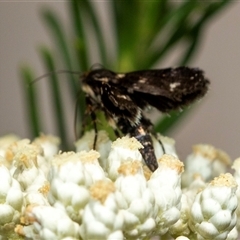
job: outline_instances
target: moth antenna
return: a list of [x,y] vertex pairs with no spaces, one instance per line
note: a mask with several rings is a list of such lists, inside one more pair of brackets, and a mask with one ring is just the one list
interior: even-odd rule
[[30,85],[35,83],[36,82],[46,77],[53,76],[51,75],[58,74],[67,73],[67,74],[71,73],[69,74],[76,74],[80,75],[81,73],[80,71],[64,70],[57,70],[55,71],[49,72],[38,77],[33,80],[30,84]]

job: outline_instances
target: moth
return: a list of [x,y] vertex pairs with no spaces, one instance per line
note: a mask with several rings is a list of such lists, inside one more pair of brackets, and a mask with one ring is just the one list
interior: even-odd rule
[[205,77],[203,71],[197,68],[179,67],[177,68],[171,68],[151,70],[144,70],[125,73],[118,73],[105,69],[97,69],[84,73],[81,77],[83,90],[86,94],[86,99],[87,109],[94,123],[95,134],[94,147],[97,139],[96,110],[102,110],[107,118],[114,126],[117,134],[117,128],[124,134],[128,134],[136,139],[145,147],[139,150],[146,164],[151,171],[155,171],[158,166],[156,157],[154,153],[153,145],[151,136],[152,128],[152,122],[144,116],[143,111],[149,107],[153,107],[164,113],[181,108],[190,104],[194,101],[203,97],[206,93],[210,82]]

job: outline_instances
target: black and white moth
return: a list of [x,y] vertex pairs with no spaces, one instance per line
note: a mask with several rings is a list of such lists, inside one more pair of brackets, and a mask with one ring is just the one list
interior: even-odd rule
[[151,121],[143,115],[143,110],[147,107],[152,106],[164,113],[183,107],[204,96],[208,89],[209,82],[204,76],[203,71],[197,68],[179,67],[177,68],[170,68],[155,70],[145,70],[126,73],[118,73],[105,69],[97,69],[87,72],[81,76],[83,90],[86,94],[86,99],[87,109],[94,123],[95,134],[94,147],[97,139],[96,110],[102,110],[108,120],[114,124],[123,134],[129,134],[137,139],[142,144],[144,148],[139,150],[146,164],[151,171],[155,171],[158,166],[154,151],[151,137],[152,125]]

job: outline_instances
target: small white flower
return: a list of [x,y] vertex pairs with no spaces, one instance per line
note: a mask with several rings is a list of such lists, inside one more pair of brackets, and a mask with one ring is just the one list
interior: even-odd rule
[[6,224],[12,223],[16,223],[19,221],[23,203],[23,194],[21,190],[21,188],[18,182],[13,178],[12,177],[8,169],[4,166],[0,164],[0,225],[4,226]]
[[13,173],[13,177],[20,183],[22,187],[25,191],[28,190],[38,189],[44,185],[44,184],[47,180],[45,175],[43,171],[39,168],[38,167],[37,159],[42,150],[39,146],[34,145],[30,144],[26,144],[26,145],[19,149],[16,153],[13,159],[13,164],[15,168],[14,172]]
[[88,187],[98,180],[105,178],[104,172],[100,166],[98,162],[99,153],[93,150],[87,152],[83,151],[78,153],[70,152],[60,154],[55,156],[52,162],[52,167],[49,173],[49,179],[51,186],[50,191],[48,197],[50,204],[58,208],[65,209],[68,214],[70,218],[77,222],[81,222],[82,213],[85,206],[89,200],[90,195],[89,194]]
[[60,178],[65,181],[70,181],[81,185],[90,186],[93,182],[101,179],[105,177],[105,173],[99,164],[98,159],[100,155],[97,151],[92,150],[88,152],[84,151],[76,153],[70,152],[61,153],[55,156],[52,161],[52,168],[48,178],[52,179],[56,175]]
[[0,137],[0,156],[4,158],[4,160],[8,160],[4,163],[7,165],[9,165],[9,158],[11,158],[11,156],[9,156],[9,154],[8,150],[9,146],[10,146],[19,140],[19,137],[15,136],[17,135],[10,134],[8,135],[6,135],[2,137]]
[[47,158],[51,157],[58,153],[59,150],[60,140],[59,138],[51,135],[46,135],[42,134],[37,138],[35,138],[32,144],[40,145],[42,147],[43,151],[43,156]]
[[47,196],[49,192],[50,186],[49,181],[48,183],[47,181],[42,184],[44,185],[39,184],[34,184],[29,187],[25,192],[24,201],[26,206],[32,205],[36,206],[37,205],[43,205],[48,206],[49,204],[47,197]]
[[217,149],[210,145],[204,144],[201,144],[193,146],[193,153],[187,157],[185,164],[185,171],[183,174],[182,179],[182,183],[183,187],[187,187],[193,181],[194,177],[195,174],[199,174],[202,176],[203,180],[207,182],[209,181],[223,172],[226,172],[227,167],[229,167],[231,163],[231,161],[229,157],[226,153],[219,149]]
[[118,139],[112,143],[112,147],[108,157],[107,167],[107,171],[109,176],[112,180],[115,180],[118,176],[118,169],[122,163],[128,160],[135,160],[141,162],[142,162],[142,156],[138,149],[143,147],[135,138],[123,137]]
[[156,225],[155,220],[158,210],[155,204],[154,196],[151,190],[147,186],[147,182],[144,176],[141,163],[138,161],[126,161],[119,167],[118,171],[120,175],[115,182],[115,186],[120,192],[125,200],[127,204],[121,212],[124,216],[124,226],[125,230],[124,234],[127,239],[132,238],[138,239],[137,238],[141,239],[150,235],[153,231]]
[[39,146],[42,148],[43,152],[41,155],[39,153],[37,157],[37,162],[38,168],[40,168],[47,177],[49,170],[51,166],[51,164],[50,160],[53,156],[57,154],[59,150],[60,140],[59,138],[50,135],[46,135],[42,134],[37,138],[36,137],[32,143],[34,145]]
[[237,217],[237,228],[239,232],[240,230],[240,158],[237,158],[234,162],[232,166],[233,169],[235,170],[234,177],[238,185],[238,187],[236,193],[238,200],[239,203],[236,211]]
[[81,162],[82,162],[84,167],[84,171],[89,174],[92,178],[92,182],[97,182],[95,181],[101,180],[105,178],[105,173],[101,166],[100,165],[98,160],[99,156],[99,153],[93,150],[92,150],[88,152],[84,151],[82,151],[80,156]]
[[[106,168],[107,158],[109,154],[111,147],[111,141],[108,136],[107,132],[103,130],[99,130],[97,134],[96,150],[100,153],[100,157],[99,160],[100,164],[105,171]],[[95,135],[95,133],[93,129],[92,131],[86,132],[82,138],[81,138],[76,142],[75,143],[76,148],[76,152],[85,151],[89,151],[94,148],[93,147]]]
[[237,198],[235,193],[237,188],[237,184],[231,174],[227,173],[228,174],[222,174],[217,178],[214,179],[205,189],[198,193],[192,206],[190,216],[190,220],[189,225],[193,232],[197,234],[197,239],[217,239],[222,240],[226,239],[231,230],[233,229],[236,224],[236,215],[235,211],[237,206]]
[[[157,159],[161,158],[164,153],[163,151],[162,144],[163,145],[165,152],[165,154],[167,154],[175,156],[177,158],[178,158],[175,147],[175,140],[166,136],[163,136],[159,134],[157,134],[157,139],[153,136],[152,136],[154,151]],[[160,144],[161,141],[162,145]]]
[[[14,170],[17,168],[14,166],[13,165],[13,159],[16,153],[19,151],[25,146],[30,144],[30,140],[29,139],[15,140],[14,140],[15,138],[10,137],[10,140],[7,136],[7,143],[3,144],[3,142],[2,143],[2,147],[0,151],[2,152],[1,155],[5,158],[1,159],[1,160],[4,165],[9,169],[10,169],[11,173],[15,171]],[[1,140],[4,141],[4,137]],[[5,161],[2,161],[3,160]]]
[[181,204],[180,217],[177,222],[170,227],[169,231],[172,236],[177,236],[181,235],[188,236],[191,240],[192,236],[192,232],[188,225],[190,214],[190,210],[196,196],[199,191],[205,188],[206,184],[203,181],[200,175],[196,175],[194,180],[190,186],[186,189],[183,189],[183,192],[181,198]]
[[159,166],[152,175],[148,182],[149,188],[153,191],[155,198],[156,203],[158,207],[158,215],[156,220],[157,224],[157,233],[161,235],[165,234],[168,231],[169,227],[176,223],[180,216],[181,200],[181,174],[183,171],[183,163],[173,156],[171,155],[164,154],[158,162]]
[[122,240],[124,239],[122,231],[123,223],[123,217],[119,210],[119,200],[115,199],[119,196],[115,194],[115,188],[114,184],[110,181],[106,180],[102,180],[93,184],[90,189],[90,193],[92,198],[86,206],[83,213],[82,220],[82,224],[80,228],[80,234],[83,239],[98,239],[111,240],[115,239]]
[[[39,237],[40,239],[45,240],[61,240],[66,237],[70,237],[79,239],[79,225],[71,220],[64,211],[63,211],[59,209],[48,206],[37,206],[30,209],[32,210],[28,212],[29,217],[33,223],[34,229],[34,230]],[[30,238],[36,239],[36,236],[26,236]],[[29,234],[31,233],[29,230]]]

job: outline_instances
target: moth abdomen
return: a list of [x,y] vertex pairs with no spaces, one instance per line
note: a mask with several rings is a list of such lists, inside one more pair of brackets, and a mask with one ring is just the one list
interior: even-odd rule
[[131,135],[134,137],[142,144],[143,148],[140,148],[139,150],[146,164],[151,171],[155,171],[158,167],[158,165],[154,150],[153,145],[152,139],[149,133],[145,131],[141,125],[136,127]]

